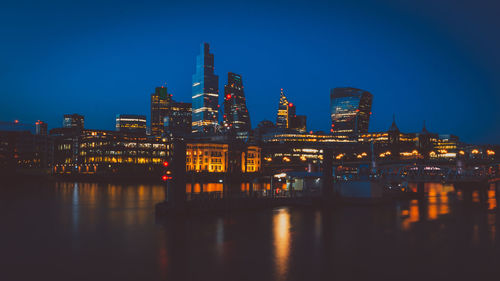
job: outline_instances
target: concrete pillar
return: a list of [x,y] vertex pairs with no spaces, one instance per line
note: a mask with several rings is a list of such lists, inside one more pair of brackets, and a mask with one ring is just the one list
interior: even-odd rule
[[186,183],[187,179],[186,170],[186,145],[183,141],[177,140],[171,145],[173,146],[172,157],[171,165],[172,177],[169,184],[169,190],[172,190],[169,195],[169,202],[173,207],[181,209],[185,208],[186,196]]
[[329,198],[333,196],[333,150],[330,148],[327,148],[323,149],[323,163],[322,168],[323,172],[322,179],[322,194],[324,198]]

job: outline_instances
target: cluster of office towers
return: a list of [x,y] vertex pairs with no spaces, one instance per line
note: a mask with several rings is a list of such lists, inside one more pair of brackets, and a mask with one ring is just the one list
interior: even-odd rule
[[[219,78],[214,71],[214,56],[210,51],[209,43],[203,43],[201,47],[201,51],[196,60],[196,69],[192,79],[192,103],[174,101],[166,86],[157,87],[151,97],[151,108],[150,131],[151,135],[160,136],[166,134],[177,136],[217,134],[231,134],[243,138],[249,137],[251,131],[250,115],[247,107],[242,76],[232,72],[228,73],[227,83],[224,87],[224,94],[222,103],[223,111],[220,110],[219,99]],[[371,113],[372,96],[369,92],[353,88],[334,88],[330,92],[332,126],[331,133],[346,138],[367,132]],[[296,106],[288,100],[282,88],[281,90],[275,126],[276,129],[292,130],[300,132],[307,132],[306,115],[296,115]],[[147,130],[146,115],[118,115],[116,121],[117,130],[122,131],[143,133]]]

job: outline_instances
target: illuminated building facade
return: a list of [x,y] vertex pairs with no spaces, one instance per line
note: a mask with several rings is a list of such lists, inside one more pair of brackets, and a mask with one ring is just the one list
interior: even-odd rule
[[[226,143],[205,143],[202,142],[198,143],[188,143],[186,146],[186,172],[198,172],[221,173],[228,172],[230,160],[229,145]],[[238,168],[244,173],[252,173],[261,171],[261,151],[260,147],[254,146],[249,146],[236,156],[241,159],[234,159],[242,166]]]
[[196,65],[196,71],[192,78],[192,133],[206,133],[215,132],[218,125],[218,96],[218,76],[214,74],[214,55],[210,53],[209,44],[204,42],[201,47],[201,53],[197,56]]
[[155,87],[155,92],[151,96],[151,135],[156,136],[161,136],[164,132],[164,122],[169,113],[169,109],[171,104],[172,99],[165,86]]
[[277,116],[276,123],[276,127],[278,128],[285,129],[289,127],[290,116],[295,113],[295,108],[293,104],[288,102],[288,100],[285,94],[284,93],[283,89],[281,89]]
[[359,133],[368,133],[369,121],[371,113],[372,98],[373,98],[372,94],[366,91],[354,88],[346,87],[341,88],[335,88],[331,90],[330,98],[331,102],[331,114],[332,126],[331,133],[340,137],[349,138],[356,137]]
[[186,171],[205,172],[226,172],[228,167],[227,168],[228,158],[228,144],[216,143],[188,143],[186,146]]
[[145,135],[146,133],[147,123],[146,116],[142,115],[140,115],[120,114],[116,116],[116,131],[126,133],[142,134]]
[[79,130],[83,130],[84,128],[84,116],[77,114],[65,114],[64,116],[63,123],[63,127],[66,128],[75,128]]
[[244,92],[244,88],[241,75],[229,72],[228,75],[228,82],[224,89],[224,108],[223,123],[224,127],[227,131],[238,132],[243,132],[247,133],[251,130],[251,126],[249,114],[248,110],[246,106],[246,101]]
[[260,172],[261,170],[261,148],[257,146],[248,146],[247,151],[242,153],[242,171],[243,173],[250,172]]
[[177,102],[173,101],[171,106],[169,114],[165,121],[165,131],[171,135],[175,137],[180,137],[187,136],[191,134],[192,128],[192,103]]
[[161,170],[162,164],[167,158],[167,154],[169,150],[169,145],[166,141],[160,137],[132,134],[126,134],[122,132],[98,130],[84,130],[78,135],[64,133],[58,136],[54,135],[57,140],[55,144],[53,172],[57,174],[106,174],[134,172],[148,173]]

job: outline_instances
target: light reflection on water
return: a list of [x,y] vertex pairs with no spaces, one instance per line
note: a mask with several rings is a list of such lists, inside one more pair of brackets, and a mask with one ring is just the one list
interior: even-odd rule
[[[333,275],[340,280],[359,280],[376,275],[380,277],[407,276],[407,272],[420,272],[421,266],[433,269],[434,261],[426,262],[429,256],[440,256],[440,267],[456,269],[456,263],[488,262],[471,253],[471,249],[493,250],[497,239],[497,201],[493,187],[489,189],[483,207],[464,207],[462,195],[450,185],[431,183],[425,185],[426,196],[422,199],[403,200],[392,205],[362,207],[352,206],[333,209],[283,208],[238,213],[205,215],[155,222],[154,205],[165,198],[164,185],[116,184],[59,182],[29,191],[40,201],[31,201],[22,194],[16,195],[21,207],[0,213],[0,219],[9,218],[3,232],[6,241],[13,241],[4,251],[13,257],[19,249],[28,248],[30,252],[8,262],[34,268],[33,272],[55,273],[39,264],[44,259],[68,269],[69,278],[84,268],[92,274],[102,265],[109,274],[97,279],[146,280],[203,280],[215,276],[220,280],[331,280]],[[36,220],[27,222],[24,216],[15,219],[15,215],[27,208],[35,208]],[[222,191],[222,183],[206,183],[203,191]],[[472,196],[473,204],[481,203],[480,193]],[[121,273],[122,262],[126,262],[131,271]],[[29,272],[17,271],[23,279],[30,279]],[[44,243],[30,234],[35,228]],[[46,256],[54,248],[58,249],[59,255]],[[241,191],[249,191],[249,184],[241,184]],[[390,262],[392,270],[380,272]],[[425,276],[415,275],[415,280],[425,279]],[[41,189],[54,191],[48,194],[41,193]]]
[[279,280],[284,280],[288,271],[288,263],[290,252],[291,236],[290,231],[290,211],[286,208],[282,208],[275,211],[273,215],[273,234],[274,240],[273,240],[275,256],[274,258],[275,260],[277,275]]

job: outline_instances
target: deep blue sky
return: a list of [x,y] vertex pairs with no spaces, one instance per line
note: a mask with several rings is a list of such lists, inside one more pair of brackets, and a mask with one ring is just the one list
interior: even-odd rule
[[422,0],[418,1],[392,1],[361,0],[324,2],[304,1],[223,2],[211,1],[126,2],[122,1],[1,1],[0,6],[0,120],[8,121],[18,119],[26,124],[45,119],[51,128],[61,126],[63,113],[85,114],[87,128],[114,129],[114,115],[122,113],[149,114],[150,92],[165,82],[176,100],[191,101],[191,76],[195,69],[195,59],[202,41],[210,42],[215,58],[215,65],[222,91],[229,70],[242,75],[253,127],[263,119],[275,120],[280,88],[284,88],[291,102],[297,104],[297,114],[307,114],[309,129],[328,131],[330,125],[329,108],[329,88],[341,86],[351,86],[371,91],[374,96],[370,131],[387,130],[395,112],[400,130],[408,132],[420,131],[424,118],[430,131],[456,134],[465,142],[486,143],[500,143],[500,38],[498,31],[500,6],[493,1]]

